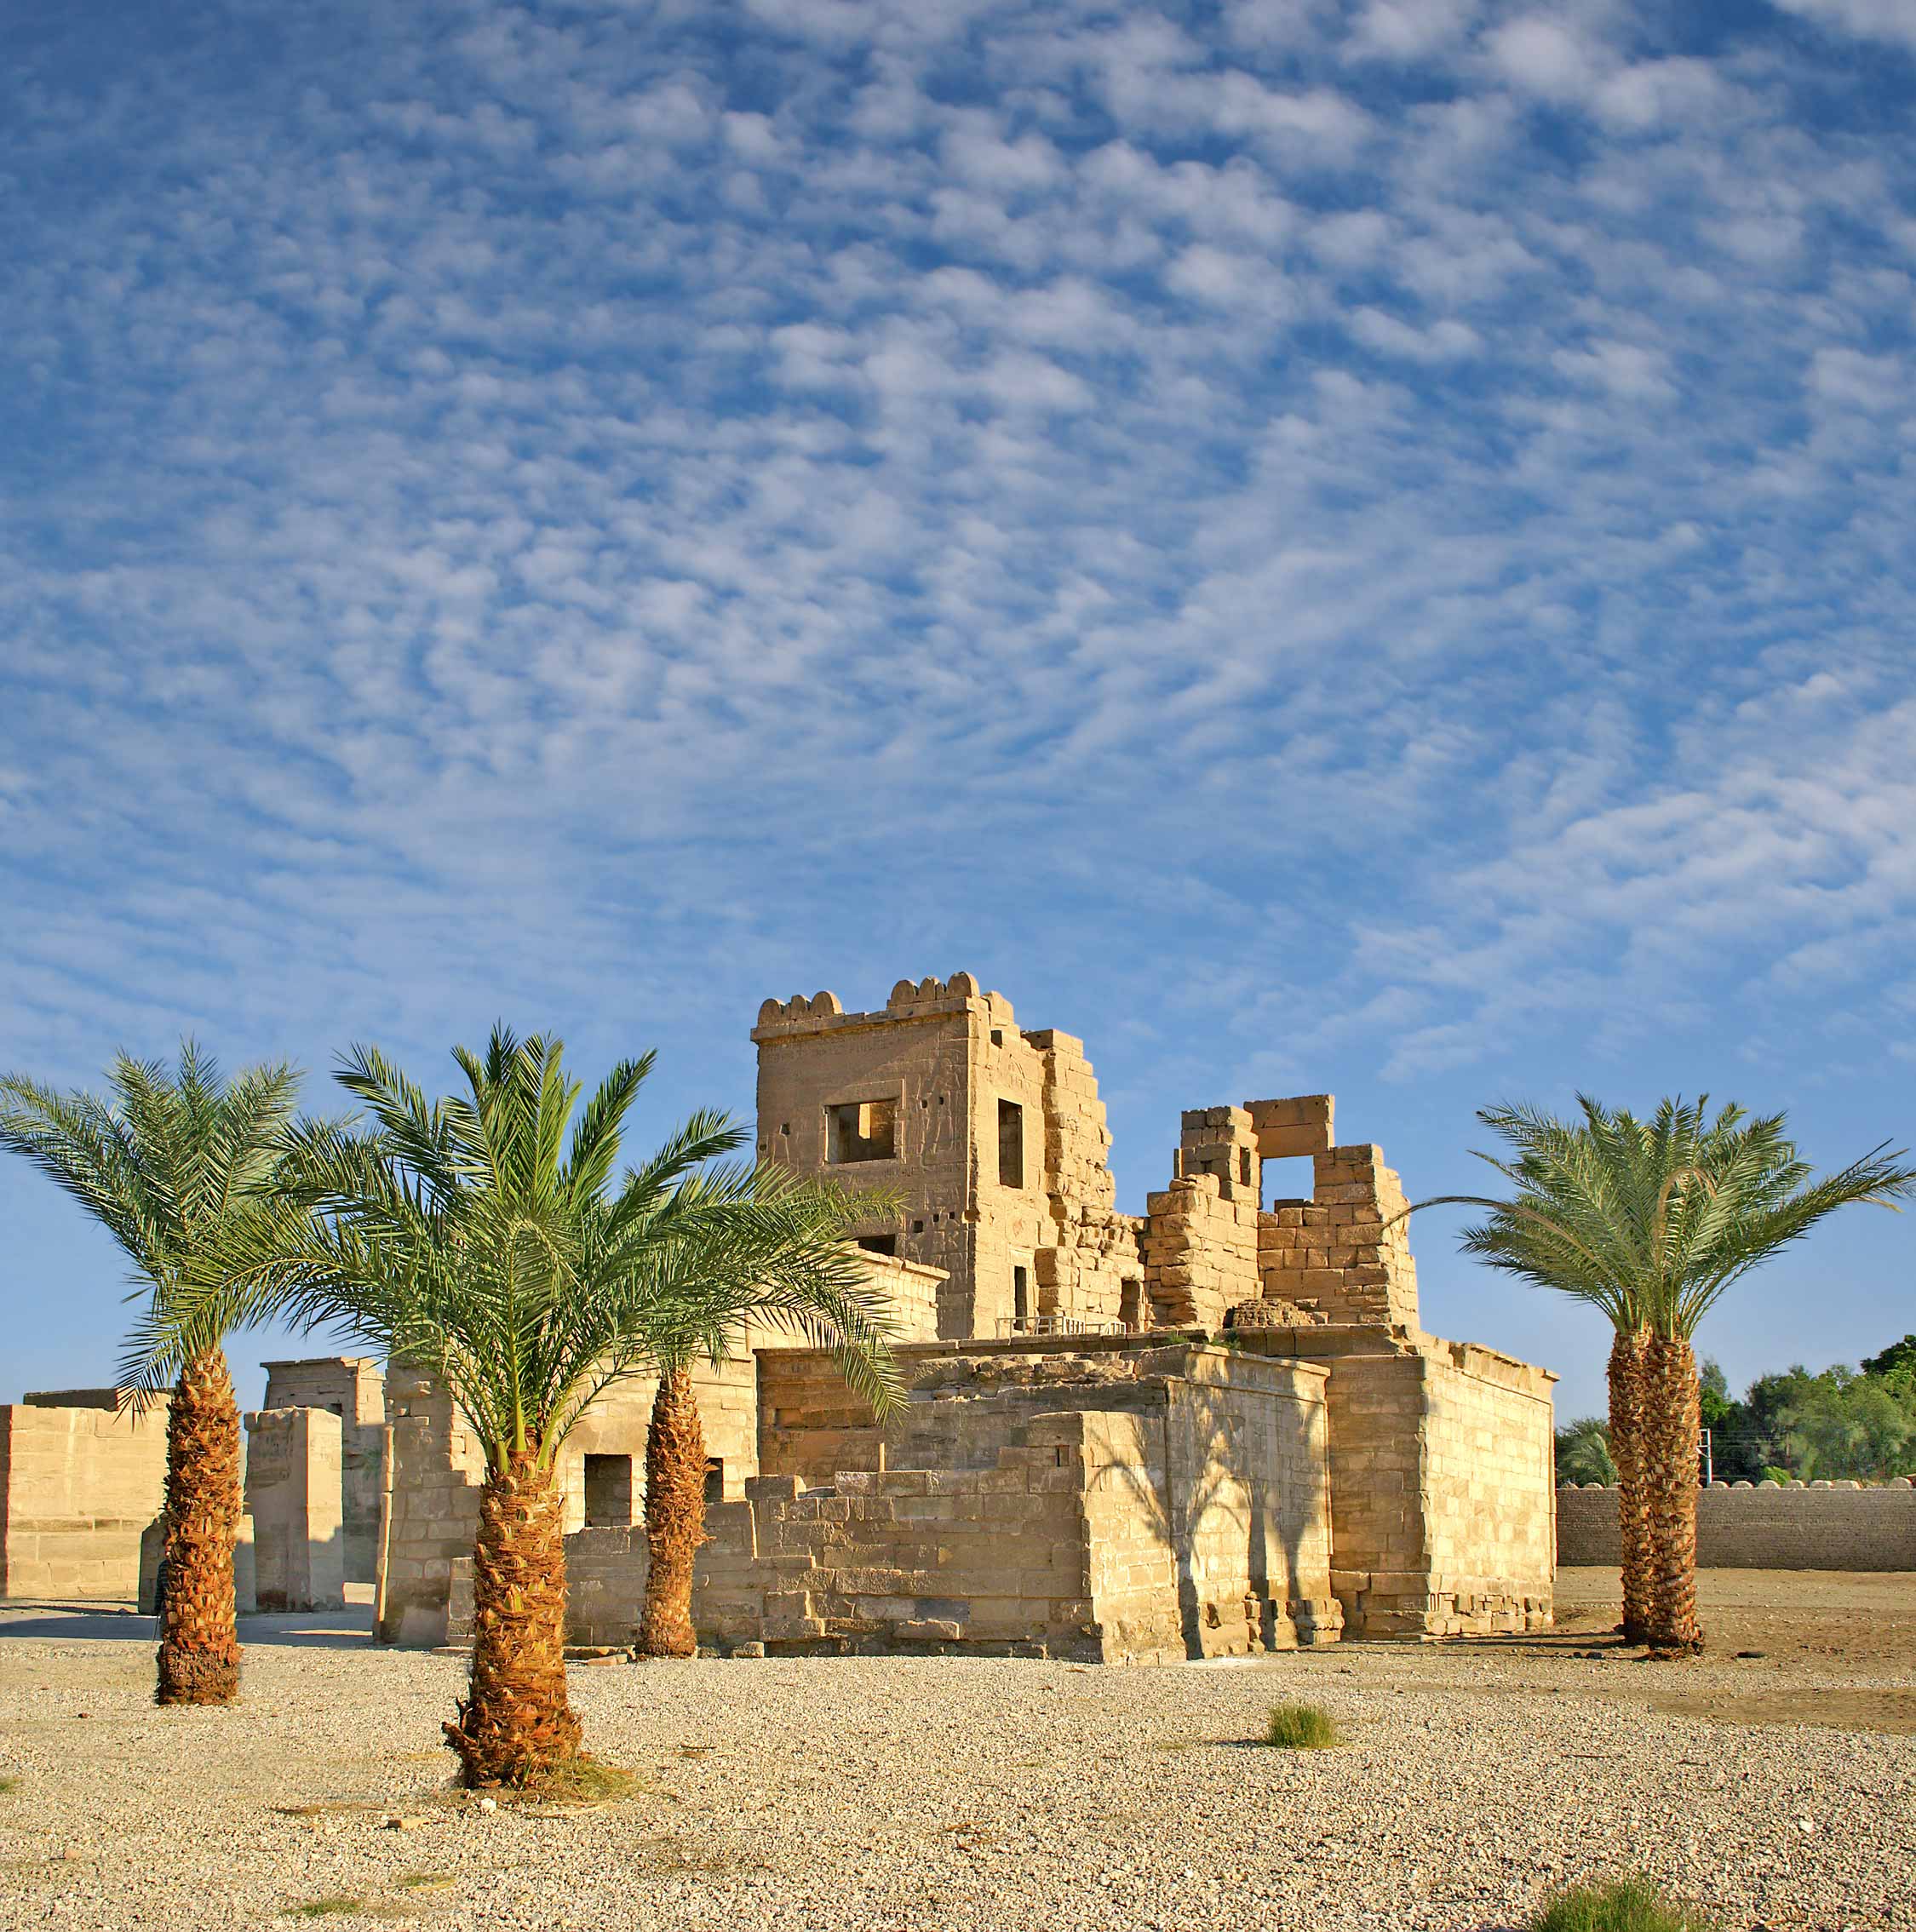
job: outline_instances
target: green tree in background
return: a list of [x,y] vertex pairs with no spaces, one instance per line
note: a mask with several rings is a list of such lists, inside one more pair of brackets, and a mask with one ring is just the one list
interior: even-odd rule
[[1862,1360],[1859,1368],[1863,1374],[1886,1380],[1896,1380],[1906,1385],[1916,1385],[1916,1333],[1907,1335],[1877,1355]]
[[1619,1480],[1618,1469],[1610,1448],[1609,1425],[1601,1418],[1586,1415],[1556,1430],[1556,1479],[1561,1484],[1615,1486]]

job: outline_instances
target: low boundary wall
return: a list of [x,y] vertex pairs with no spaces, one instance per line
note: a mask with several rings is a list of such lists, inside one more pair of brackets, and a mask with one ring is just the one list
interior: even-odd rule
[[[1898,1572],[1916,1570],[1916,1488],[1906,1478],[1875,1486],[1850,1482],[1717,1484],[1698,1492],[1698,1562],[1701,1568]],[[1557,1493],[1557,1561],[1560,1567],[1616,1565],[1621,1559],[1615,1488],[1570,1485]]]
[[61,1391],[70,1401],[32,1395],[26,1403],[0,1407],[0,1600],[132,1600],[137,1592],[142,1533],[162,1508],[165,1476],[167,1413],[163,1401],[141,1416],[117,1411],[118,1390]]

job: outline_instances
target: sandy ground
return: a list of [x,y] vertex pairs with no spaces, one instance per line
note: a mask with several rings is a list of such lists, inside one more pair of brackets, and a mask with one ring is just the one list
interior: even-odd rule
[[[451,1790],[437,1728],[462,1679],[457,1658],[370,1648],[361,1610],[335,1618],[248,1620],[244,1700],[230,1711],[159,1711],[151,1705],[152,1621],[126,1614],[9,1608],[0,1628],[0,1927],[364,1926],[404,1918],[436,1927],[875,1929],[1283,1929],[1406,1932],[1518,1926],[1540,1898],[1569,1880],[1640,1869],[1712,1907],[1731,1930],[1916,1925],[1916,1577],[1723,1572],[1703,1579],[1710,1654],[1695,1663],[1644,1663],[1615,1644],[1614,1577],[1569,1571],[1560,1579],[1560,1629],[1540,1639],[1426,1646],[1344,1646],[1236,1665],[1104,1670],[1026,1660],[798,1660],[576,1667],[572,1681],[592,1749],[640,1774],[633,1797],[595,1810],[478,1805]],[[1319,1702],[1345,1729],[1342,1749],[1294,1755],[1255,1745],[1273,1701]]]

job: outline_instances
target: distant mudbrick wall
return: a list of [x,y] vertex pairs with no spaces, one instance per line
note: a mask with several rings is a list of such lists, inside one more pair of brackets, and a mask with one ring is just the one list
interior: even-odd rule
[[[1850,1482],[1717,1484],[1698,1492],[1698,1564],[1705,1568],[1865,1571],[1916,1571],[1916,1485],[1902,1478],[1879,1486]],[[1557,1562],[1560,1567],[1615,1565],[1619,1561],[1617,1493],[1614,1488],[1570,1485],[1557,1491]]]

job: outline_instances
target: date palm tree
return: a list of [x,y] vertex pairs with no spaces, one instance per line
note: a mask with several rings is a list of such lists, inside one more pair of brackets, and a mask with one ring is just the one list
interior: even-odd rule
[[1610,1449],[1608,1427],[1602,1419],[1586,1415],[1557,1430],[1555,1464],[1558,1483],[1592,1483],[1604,1487],[1616,1487],[1619,1471]]
[[1612,1446],[1626,1497],[1633,1485],[1638,1500],[1625,1504],[1626,1588],[1634,1509],[1645,1562],[1641,1625],[1626,1633],[1666,1651],[1697,1649],[1703,1641],[1695,1608],[1695,1523],[1701,1391],[1692,1339],[1701,1319],[1736,1280],[1804,1235],[1837,1208],[1859,1201],[1890,1206],[1916,1187],[1916,1174],[1884,1145],[1820,1181],[1787,1136],[1783,1115],[1753,1117],[1734,1104],[1709,1115],[1707,1095],[1692,1103],[1666,1098],[1648,1121],[1580,1095],[1580,1120],[1565,1123],[1525,1107],[1486,1108],[1477,1116],[1516,1149],[1511,1159],[1481,1155],[1513,1184],[1515,1198],[1440,1197],[1491,1208],[1489,1219],[1465,1231],[1462,1247],[1494,1266],[1603,1310],[1616,1327],[1612,1358]]
[[[374,1048],[354,1048],[336,1076],[364,1110],[365,1126],[303,1124],[290,1132],[278,1222],[227,1247],[215,1276],[220,1290],[307,1325],[342,1331],[438,1378],[465,1418],[485,1456],[473,1565],[476,1632],[468,1694],[444,1729],[469,1786],[538,1784],[580,1756],[581,1726],[568,1701],[564,1668],[565,1584],[559,1453],[580,1417],[606,1389],[656,1367],[655,1335],[683,1331],[673,1302],[689,1254],[714,1255],[765,1239],[749,1167],[713,1166],[743,1138],[721,1115],[697,1113],[650,1159],[613,1184],[624,1119],[652,1064],[651,1054],[617,1064],[574,1121],[580,1086],[565,1075],[559,1041],[495,1029],[483,1057],[456,1048],[467,1092],[433,1102]],[[857,1287],[845,1293],[844,1323],[876,1330],[881,1311]]]
[[645,1591],[635,1649],[643,1657],[686,1657],[697,1652],[691,1602],[694,1561],[704,1538],[706,1454],[691,1365],[700,1358],[718,1365],[754,1325],[796,1332],[814,1344],[833,1348],[849,1385],[881,1417],[900,1400],[900,1384],[887,1344],[889,1327],[849,1232],[853,1223],[891,1210],[894,1197],[875,1190],[854,1195],[829,1184],[797,1178],[778,1167],[763,1164],[740,1178],[748,1207],[716,1241],[679,1241],[669,1253],[669,1280],[658,1302],[650,1335],[659,1372],[646,1445],[645,1518],[649,1554]]
[[107,1074],[111,1096],[58,1092],[18,1074],[0,1080],[0,1144],[32,1161],[108,1230],[132,1263],[143,1309],[131,1332],[118,1377],[135,1408],[158,1398],[170,1383],[164,1503],[165,1592],[161,1604],[156,1700],[162,1704],[230,1704],[238,1694],[241,1654],[236,1631],[233,1552],[242,1508],[240,1422],[223,1343],[247,1311],[216,1283],[206,1293],[192,1286],[207,1258],[271,1218],[280,1137],[292,1113],[299,1076],[285,1065],[255,1066],[226,1083],[212,1058],[189,1038],[181,1044],[176,1071],[119,1054]]
[[[1616,1177],[1631,1164],[1623,1139],[1638,1127],[1580,1097],[1584,1121],[1568,1124],[1523,1107],[1480,1109],[1477,1118],[1512,1144],[1513,1158],[1477,1154],[1513,1184],[1517,1197],[1508,1203],[1474,1195],[1439,1197],[1418,1207],[1449,1203],[1492,1207],[1499,1217],[1486,1228],[1467,1230],[1460,1245],[1492,1264],[1555,1287],[1598,1310],[1611,1323],[1612,1340],[1606,1367],[1609,1450],[1618,1491],[1622,1637],[1629,1643],[1644,1642],[1651,1632],[1651,1539],[1642,1462],[1644,1385],[1649,1334],[1641,1270],[1606,1247],[1602,1230],[1635,1212],[1654,1224],[1658,1212],[1655,1190],[1648,1207],[1620,1194]],[[1650,1132],[1664,1138],[1649,1158],[1651,1168],[1667,1167],[1675,1119],[1661,1112]],[[1599,1228],[1594,1247],[1590,1238],[1592,1220]]]

